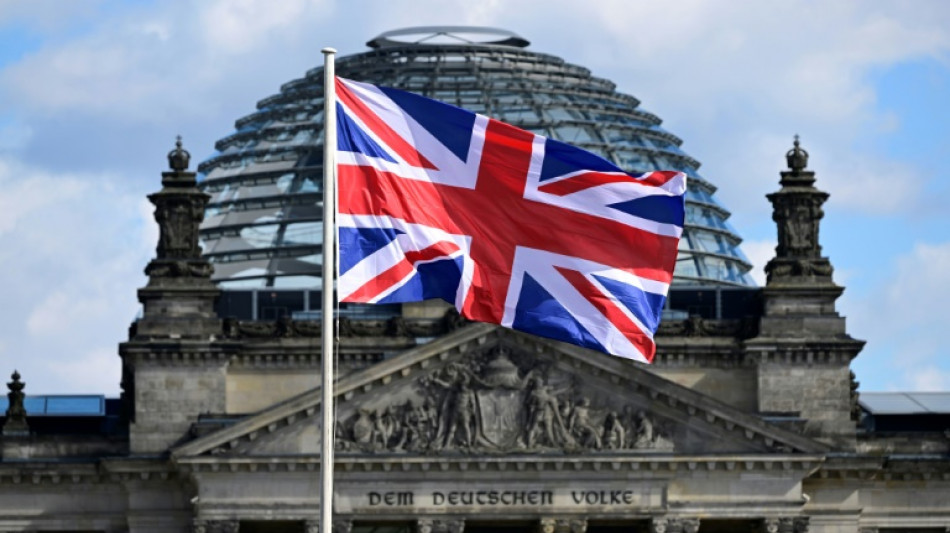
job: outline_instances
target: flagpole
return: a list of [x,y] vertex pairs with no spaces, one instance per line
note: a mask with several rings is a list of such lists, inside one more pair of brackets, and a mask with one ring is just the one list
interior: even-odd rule
[[324,108],[323,231],[322,302],[322,435],[321,450],[320,533],[330,533],[332,528],[333,478],[334,458],[333,381],[333,327],[334,293],[333,289],[335,258],[336,151],[337,147],[335,77],[335,48],[326,47],[321,50],[325,57],[324,68],[325,73],[324,82],[325,97]]

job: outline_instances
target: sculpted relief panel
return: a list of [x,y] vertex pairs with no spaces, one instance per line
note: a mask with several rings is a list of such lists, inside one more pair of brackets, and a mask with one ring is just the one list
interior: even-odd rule
[[365,405],[341,421],[337,430],[337,449],[342,452],[393,452],[424,453],[444,451],[461,452],[496,452],[622,450],[673,451],[673,443],[666,428],[641,408],[608,394],[594,394],[578,377],[559,372],[530,355],[511,352],[503,345],[485,351],[468,355],[416,380],[413,390],[381,400],[377,406]]

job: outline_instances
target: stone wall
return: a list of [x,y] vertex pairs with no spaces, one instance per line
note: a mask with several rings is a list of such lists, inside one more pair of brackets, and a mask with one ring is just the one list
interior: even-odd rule
[[140,355],[134,365],[134,404],[133,419],[130,425],[130,446],[132,453],[161,453],[176,443],[188,437],[191,426],[201,414],[220,414],[226,412],[226,376],[227,358],[218,354],[197,351],[189,354],[175,353],[162,353],[160,357],[152,358]]

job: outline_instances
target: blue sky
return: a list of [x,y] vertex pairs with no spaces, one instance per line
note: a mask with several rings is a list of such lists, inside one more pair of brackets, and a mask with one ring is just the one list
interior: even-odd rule
[[178,133],[199,161],[212,152],[214,141],[232,132],[234,120],[253,111],[255,103],[321,62],[320,48],[330,45],[347,54],[365,50],[365,42],[383,31],[399,27],[442,24],[498,26],[515,31],[532,42],[531,49],[581,64],[635,96],[684,142],[683,149],[703,163],[702,174],[720,187],[716,197],[733,212],[731,223],[746,240],[742,247],[756,265],[757,276],[773,251],[776,232],[764,194],[775,190],[793,134],[800,134],[821,188],[831,193],[820,241],[836,268],[835,280],[848,287],[838,306],[853,336],[869,342],[853,365],[864,390],[950,390],[950,349],[942,339],[950,317],[950,179],[950,4],[944,1],[786,2],[680,0],[667,2],[550,0],[499,1],[175,0],[160,2],[105,0],[0,0],[0,273],[5,291],[0,319],[0,373],[19,368],[31,392],[118,392],[119,362],[115,352],[138,308],[134,290],[144,284],[142,269],[154,251],[156,235],[146,194],[157,189],[166,154]]

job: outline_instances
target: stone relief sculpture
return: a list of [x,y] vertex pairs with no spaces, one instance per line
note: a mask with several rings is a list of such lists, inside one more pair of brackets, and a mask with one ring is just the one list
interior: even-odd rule
[[414,389],[379,407],[364,406],[341,420],[337,433],[337,449],[344,452],[381,453],[440,452],[495,452],[560,451],[570,453],[593,450],[630,450],[673,451],[673,443],[650,415],[635,405],[610,404],[610,398],[598,400],[586,393],[577,378],[564,374],[555,375],[542,361],[525,354],[513,354],[503,345],[484,352],[472,354],[460,362],[452,362],[418,379]]

